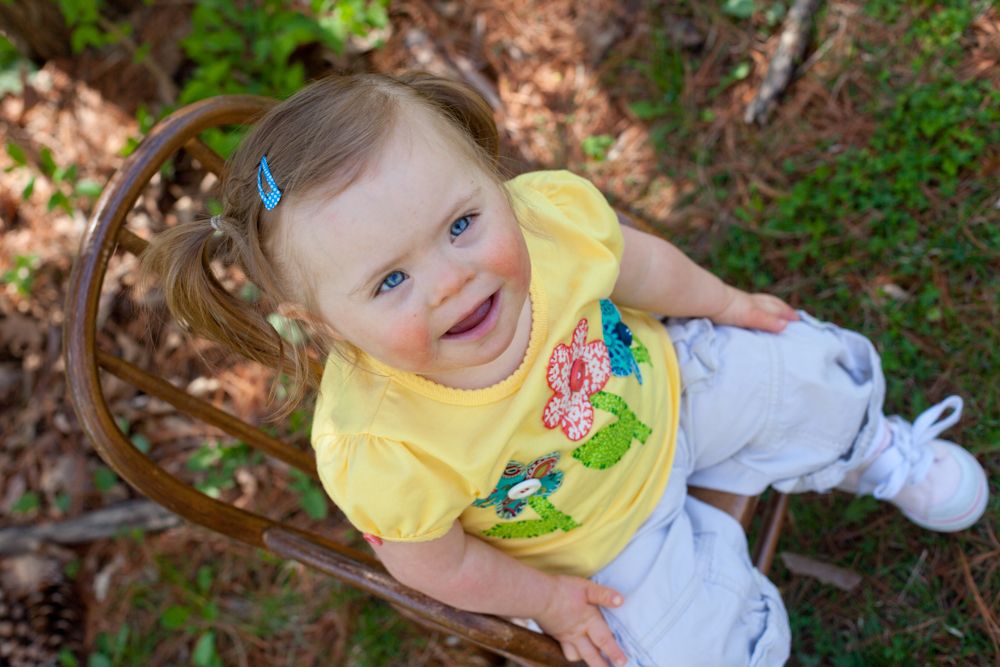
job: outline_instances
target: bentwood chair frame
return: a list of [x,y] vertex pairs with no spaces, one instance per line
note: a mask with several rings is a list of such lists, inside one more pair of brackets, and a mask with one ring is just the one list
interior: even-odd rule
[[[126,227],[127,216],[145,187],[166,161],[183,149],[206,169],[221,177],[225,167],[224,160],[198,137],[208,128],[251,123],[274,104],[274,100],[253,96],[219,96],[186,106],[158,123],[107,184],[85,231],[69,285],[64,337],[67,377],[73,403],[83,428],[104,460],[137,490],[188,520],[253,546],[302,563],[393,604],[400,612],[423,625],[458,636],[523,664],[568,665],[554,639],[531,631],[494,616],[460,611],[399,584],[371,555],[334,542],[323,535],[292,527],[209,497],[167,472],[135,447],[117,425],[109,407],[102,382],[102,371],[113,375],[149,395],[158,397],[189,417],[205,422],[315,478],[315,464],[311,454],[281,441],[155,375],[100,348],[97,343],[98,304],[109,261],[116,251],[140,255],[148,243]],[[775,495],[759,529],[754,559],[759,569],[766,572],[773,557],[784,512],[785,496]],[[693,494],[731,514],[747,529],[758,499],[706,490],[692,490]]]

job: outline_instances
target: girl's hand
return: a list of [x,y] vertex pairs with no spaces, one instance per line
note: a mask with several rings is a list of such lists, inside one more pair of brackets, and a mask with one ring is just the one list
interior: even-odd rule
[[555,588],[543,613],[538,615],[535,619],[544,630],[558,640],[567,659],[571,661],[583,660],[589,667],[608,667],[601,653],[607,656],[616,666],[626,665],[627,659],[599,610],[598,606],[617,607],[623,603],[622,597],[617,591],[583,578],[557,575]]
[[760,293],[751,294],[727,285],[728,301],[721,311],[709,317],[714,323],[762,330],[774,333],[782,331],[790,321],[798,321],[799,317],[796,311],[781,299],[772,295]]

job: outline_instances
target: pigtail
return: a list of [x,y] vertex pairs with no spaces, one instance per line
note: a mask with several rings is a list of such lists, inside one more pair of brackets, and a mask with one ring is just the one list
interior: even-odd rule
[[412,89],[420,96],[435,106],[460,127],[477,145],[488,159],[489,163],[498,174],[500,170],[499,155],[499,134],[492,109],[485,99],[473,89],[462,83],[425,73],[415,73],[401,76],[398,80]]
[[[155,281],[161,289],[168,308],[187,329],[268,367],[282,370],[292,378],[290,395],[278,408],[273,417],[283,416],[289,413],[301,398],[310,379],[310,358],[306,350],[287,344],[268,321],[263,308],[233,295],[221,284],[211,268],[211,260],[233,261],[245,267],[237,235],[229,232],[226,219],[215,217],[212,224],[203,220],[183,222],[158,234],[141,257],[140,273],[142,283],[148,286]],[[276,382],[271,388],[270,399],[274,398],[277,392]]]

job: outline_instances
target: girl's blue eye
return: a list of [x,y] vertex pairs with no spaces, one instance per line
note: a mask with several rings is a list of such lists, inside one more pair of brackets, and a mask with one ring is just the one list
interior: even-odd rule
[[453,239],[466,231],[471,224],[471,220],[470,216],[463,216],[452,223],[450,229],[450,233]]
[[396,270],[387,275],[379,286],[378,293],[384,293],[400,285],[407,278],[406,274],[401,271]]

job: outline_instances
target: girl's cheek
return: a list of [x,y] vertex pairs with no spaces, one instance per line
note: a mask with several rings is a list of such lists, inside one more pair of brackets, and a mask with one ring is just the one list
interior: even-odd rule
[[530,265],[526,245],[518,229],[512,233],[506,234],[493,245],[488,260],[489,265],[496,274],[520,283],[527,284],[530,274]]
[[[430,355],[430,341],[431,337],[426,320],[416,316],[398,318],[383,329],[385,351],[395,359],[397,367],[402,362],[418,366],[427,360]],[[391,361],[387,359],[386,361],[393,365]]]

